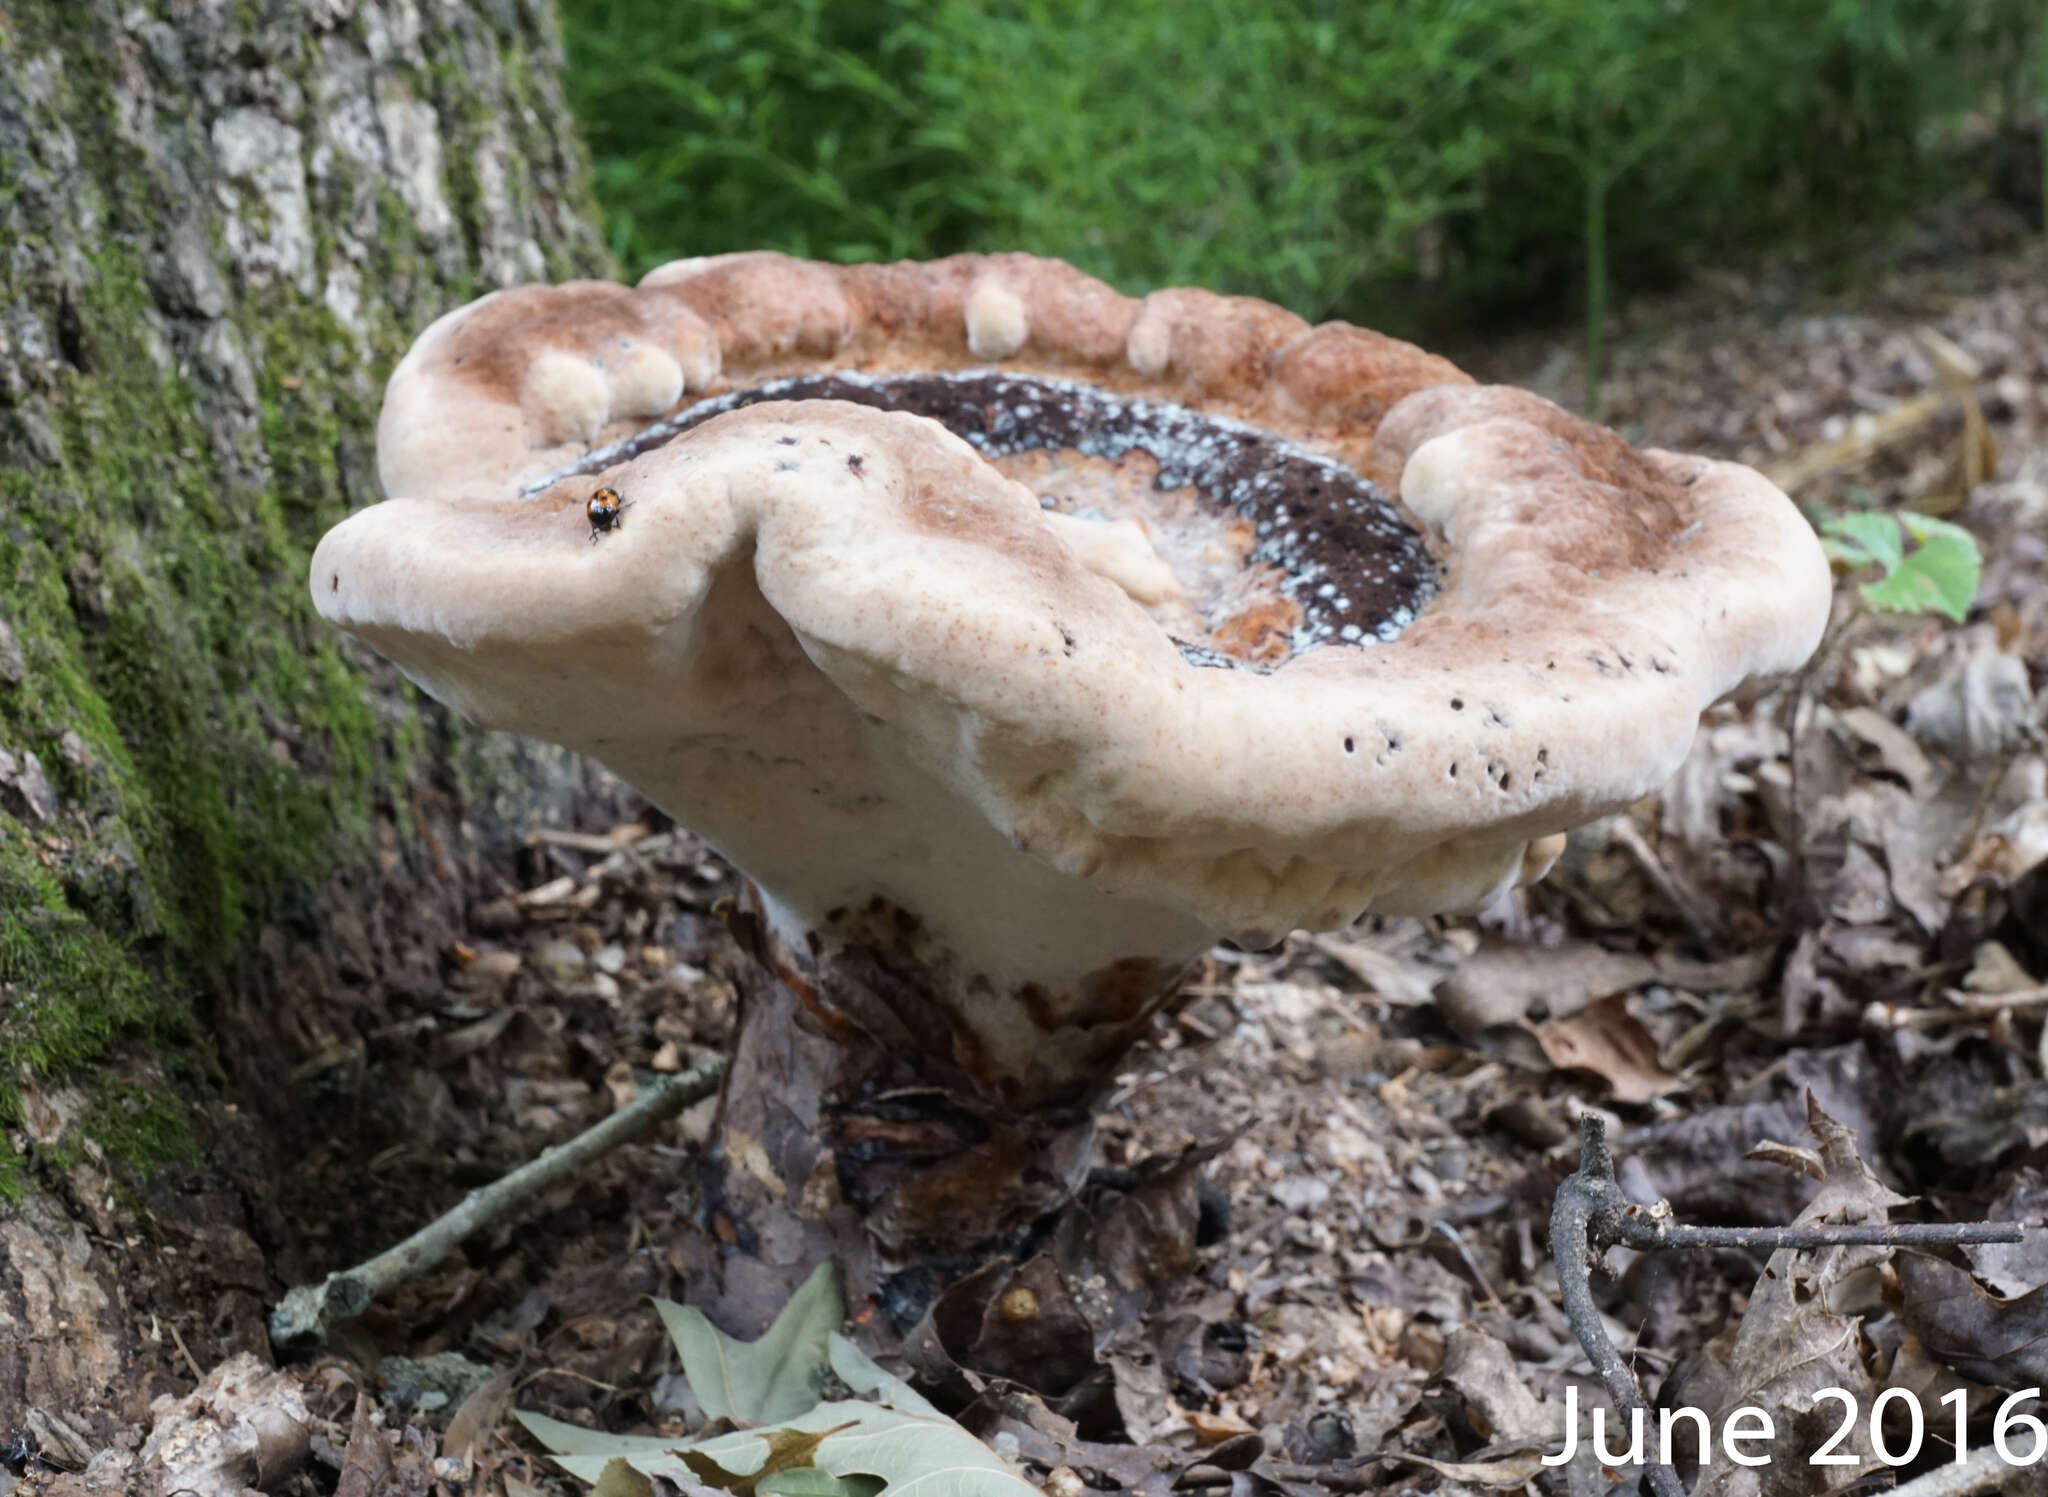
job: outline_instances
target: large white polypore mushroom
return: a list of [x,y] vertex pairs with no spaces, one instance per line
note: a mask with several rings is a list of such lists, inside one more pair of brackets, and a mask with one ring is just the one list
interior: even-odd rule
[[[1644,450],[1520,390],[1478,387],[1447,362],[1351,325],[1306,323],[1266,303],[1179,289],[1131,300],[1061,264],[1016,255],[846,269],[757,254],[674,263],[632,288],[589,283],[498,292],[432,325],[392,376],[378,436],[385,501],[348,518],[320,543],[310,578],[318,607],[467,717],[590,752],[729,856],[757,892],[757,949],[778,978],[751,994],[721,1116],[727,1236],[793,1273],[852,1219],[895,1254],[978,1243],[1052,1205],[1085,1167],[1088,1105],[1188,961],[1221,936],[1255,944],[1380,913],[1466,909],[1545,870],[1563,831],[1656,790],[1686,756],[1701,709],[1749,677],[1798,665],[1821,637],[1831,586],[1815,536],[1784,496],[1748,468]],[[749,1222],[770,1199],[793,1207],[771,1242]],[[600,485],[622,496],[615,527],[585,508]]]

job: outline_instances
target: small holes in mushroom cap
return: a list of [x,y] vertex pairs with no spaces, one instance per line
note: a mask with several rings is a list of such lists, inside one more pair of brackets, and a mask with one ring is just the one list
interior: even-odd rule
[[1465,705],[1463,699],[1454,697],[1450,701],[1450,707],[1455,711],[1462,711]]
[[1354,737],[1347,736],[1344,740],[1344,749],[1347,754],[1351,753],[1355,753],[1356,747]]

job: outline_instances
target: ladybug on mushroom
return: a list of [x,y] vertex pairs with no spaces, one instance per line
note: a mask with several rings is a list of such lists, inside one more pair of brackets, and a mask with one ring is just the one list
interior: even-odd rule
[[594,545],[602,535],[622,527],[622,512],[629,504],[616,489],[605,486],[595,490],[586,501],[585,512],[590,528],[591,541]]

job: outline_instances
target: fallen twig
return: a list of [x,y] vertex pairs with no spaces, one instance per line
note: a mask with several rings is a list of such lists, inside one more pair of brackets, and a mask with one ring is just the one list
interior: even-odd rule
[[1451,1244],[1467,1273],[1484,1297],[1484,1304],[1498,1310],[1502,1303],[1458,1228],[1448,1221],[1440,1219],[1433,1223],[1433,1232]]
[[[1613,1402],[1624,1428],[1629,1427],[1639,1409],[1646,1425],[1651,1415],[1630,1369],[1605,1332],[1591,1289],[1591,1268],[1620,1237],[1630,1207],[1618,1184],[1603,1125],[1596,1116],[1581,1117],[1581,1165],[1558,1187],[1551,1220],[1551,1252],[1557,1269],[1563,1313]],[[1685,1490],[1671,1466],[1651,1463],[1646,1472],[1654,1497],[1685,1497]]]
[[174,1320],[166,1318],[162,1323],[169,1332],[174,1343],[192,1374],[196,1383],[204,1383],[205,1375],[180,1334]]
[[1704,950],[1712,950],[1716,933],[1687,892],[1627,816],[1616,817],[1609,832],[1611,840],[1624,851],[1684,925],[1696,944]]
[[1975,359],[1931,327],[1921,327],[1916,334],[1936,363],[1940,387],[1903,400],[1883,410],[1856,414],[1838,436],[1818,441],[1771,465],[1767,476],[1789,495],[1827,474],[1854,470],[1881,453],[1912,440],[1943,418],[1954,404],[1963,414],[1961,467],[1965,492],[1988,476],[1995,455],[1978,388],[1983,372]]
[[290,1288],[271,1314],[269,1326],[272,1342],[280,1348],[312,1346],[322,1341],[329,1326],[360,1316],[377,1295],[430,1269],[466,1238],[611,1150],[626,1143],[716,1091],[725,1067],[724,1057],[712,1057],[689,1071],[663,1078],[644,1089],[634,1101],[567,1142],[549,1149],[490,1185],[471,1192],[457,1206],[400,1243],[352,1269],[329,1275],[323,1282]]
[[1647,1211],[1632,1210],[1619,1239],[1624,1245],[1641,1250],[1680,1248],[1738,1248],[1810,1250],[1842,1246],[1920,1247],[2022,1242],[2025,1228],[2018,1223],[1924,1223],[1837,1225],[1810,1227],[1702,1227],[1678,1225]]
[[[1566,1318],[1627,1428],[1639,1408],[1647,1423],[1649,1412],[1633,1373],[1607,1335],[1592,1294],[1591,1270],[1609,1247],[1619,1244],[1645,1251],[1716,1247],[1808,1250],[1850,1245],[1921,1246],[2022,1241],[2025,1229],[2018,1223],[1925,1223],[1716,1228],[1674,1224],[1665,1203],[1644,1209],[1629,1202],[1620,1190],[1602,1119],[1589,1113],[1581,1118],[1581,1166],[1557,1189],[1551,1221],[1551,1252],[1558,1271],[1561,1304]],[[1684,1489],[1671,1467],[1652,1463],[1646,1470],[1655,1497],[1684,1497]],[[1920,1497],[1958,1497],[1976,1487],[1930,1488]]]
[[1865,1022],[1879,1029],[1933,1029],[1956,1023],[1992,1018],[2001,1013],[2048,1007],[2048,984],[2004,993],[1981,993],[1955,989],[1946,990],[1945,996],[1951,1006],[1944,1008],[1912,1008],[1878,1002],[1867,1004],[1863,1016]]
[[1820,670],[1864,612],[1860,598],[1852,594],[1846,611],[1837,618],[1832,614],[1822,640],[1795,677],[1786,714],[1787,762],[1787,880],[1792,906],[1785,924],[1787,930],[1805,929],[1811,911],[1804,843],[1804,817],[1801,794],[1800,753],[1801,720]]
[[2009,1462],[1996,1446],[1986,1446],[1962,1462],[1946,1462],[1893,1489],[1891,1497],[1962,1497],[2000,1486],[2024,1469]]

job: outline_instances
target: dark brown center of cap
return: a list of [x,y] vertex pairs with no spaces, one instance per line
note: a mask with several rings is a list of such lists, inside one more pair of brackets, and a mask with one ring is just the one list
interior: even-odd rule
[[[1161,491],[1194,489],[1204,510],[1243,521],[1247,567],[1273,573],[1287,610],[1285,655],[1334,644],[1365,644],[1393,639],[1437,590],[1437,570],[1417,531],[1377,487],[1344,465],[1266,431],[1173,404],[1120,395],[1079,382],[990,371],[936,372],[880,377],[841,371],[785,379],[701,400],[655,425],[586,455],[574,468],[527,487],[533,493],[575,472],[594,473],[664,444],[717,415],[762,402],[830,398],[934,419],[994,461],[1054,450],[1116,465],[1141,452],[1157,466],[1152,486]],[[1181,641],[1182,654],[1193,663],[1223,667],[1278,664],[1274,657],[1247,659],[1239,652]],[[1075,508],[1048,494],[1047,507]]]

